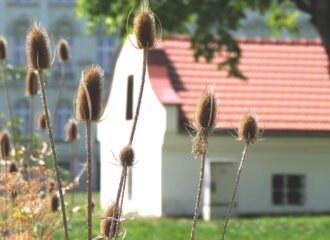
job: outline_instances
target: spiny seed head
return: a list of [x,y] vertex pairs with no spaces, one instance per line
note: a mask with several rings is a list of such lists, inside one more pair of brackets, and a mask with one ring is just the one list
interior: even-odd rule
[[42,25],[42,24],[38,22],[34,22],[29,28],[27,34],[26,46],[27,58],[28,69],[31,70],[46,69],[50,68],[51,64],[51,55],[49,38],[47,33],[45,29]]
[[10,163],[9,168],[9,173],[14,173],[18,172],[18,167],[16,161],[12,160]]
[[255,113],[248,112],[244,114],[240,121],[239,126],[238,132],[239,134],[239,140],[245,141],[247,143],[245,144],[255,143],[259,136],[259,132],[258,121]]
[[56,212],[58,210],[59,206],[59,198],[56,191],[53,191],[50,196],[50,209],[52,212]]
[[[101,228],[100,230],[102,235],[104,236],[108,236],[110,231],[110,228],[112,220],[108,219],[102,219],[101,222]],[[104,218],[113,217],[113,215],[116,210],[116,205],[114,204],[112,204],[108,207],[107,207],[106,211],[105,211],[103,216]],[[116,219],[116,216],[115,217]]]
[[103,113],[102,99],[104,71],[100,66],[95,65],[91,65],[86,67],[83,73],[83,75],[78,88],[76,99],[76,119],[84,121],[99,121]]
[[134,33],[136,37],[138,46],[141,49],[146,49],[146,50],[154,48],[156,44],[156,31],[155,16],[154,14],[149,7],[147,3],[148,2],[143,2],[138,10],[136,15],[134,19],[133,26]]
[[0,133],[0,150],[1,158],[4,159],[9,159],[10,155],[11,148],[10,139],[10,134],[5,130]]
[[39,116],[38,121],[38,125],[39,129],[44,130],[45,130],[47,126],[46,125],[46,119],[45,114],[43,111]]
[[59,40],[57,47],[57,55],[58,59],[60,62],[64,62],[68,61],[71,57],[69,45],[67,41],[63,38]]
[[37,73],[34,71],[27,71],[26,82],[26,96],[33,96],[37,95],[39,87],[39,83],[38,81],[39,79]]
[[203,129],[208,131],[210,130],[214,127],[216,123],[217,111],[217,106],[214,88],[210,86],[206,87],[199,99],[196,105],[195,114],[195,125],[196,130],[200,130]]
[[74,119],[70,118],[66,126],[66,136],[65,140],[68,142],[72,142],[78,140],[79,138],[79,131],[77,123]]
[[2,36],[0,36],[0,61],[4,61],[7,60],[7,43],[6,39]]
[[134,152],[133,148],[129,145],[127,145],[121,150],[120,155],[120,160],[121,166],[125,166],[129,167],[133,166],[134,162]]
[[52,181],[50,181],[48,185],[48,193],[52,194],[51,193],[55,190],[55,183]]

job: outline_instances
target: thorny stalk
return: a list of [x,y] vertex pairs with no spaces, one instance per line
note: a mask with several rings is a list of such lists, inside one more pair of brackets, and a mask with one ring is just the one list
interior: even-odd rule
[[194,212],[193,223],[190,238],[190,240],[194,240],[195,239],[195,235],[197,223],[199,215],[200,203],[204,180],[204,174],[205,162],[206,154],[205,152],[202,156],[201,164],[200,169],[200,173],[199,184],[196,198],[196,202]]
[[234,203],[236,194],[238,187],[238,185],[240,178],[241,173],[243,168],[244,160],[245,160],[247,151],[248,143],[245,143],[244,150],[243,148],[242,156],[238,170],[236,176],[233,193],[229,204],[225,220],[224,224],[224,228],[222,233],[221,240],[224,240],[226,231],[228,224],[230,216]]
[[[148,51],[147,49],[143,49],[143,53],[142,72],[141,83],[140,88],[137,105],[134,117],[130,136],[128,145],[132,146],[133,142],[136,128],[141,106],[145,82],[146,68],[148,55]],[[117,207],[112,216],[114,219],[117,215],[118,221],[112,221],[111,224],[109,234],[109,238],[107,239],[111,240],[113,236],[120,234],[117,230],[115,235],[114,231],[116,223],[117,225],[118,230],[120,228],[120,224],[121,212],[120,208],[122,208],[122,204],[120,207]],[[127,166],[123,166],[121,177],[118,188],[115,206],[119,206],[121,193],[123,192],[123,189],[125,185],[124,182],[126,180]],[[124,198],[124,192],[121,197]]]
[[65,235],[65,240],[68,240],[68,230],[66,214],[63,192],[62,188],[62,184],[59,171],[57,154],[56,151],[53,135],[51,124],[49,116],[47,99],[46,95],[45,84],[43,76],[43,71],[42,69],[38,69],[38,73],[41,92],[41,97],[45,115],[46,125],[47,127],[50,146],[51,146],[53,163],[55,171],[55,174],[58,186],[59,193],[60,197],[60,201],[62,214],[64,231]]
[[[72,162],[70,167],[70,171],[72,178],[72,182],[74,182],[75,178],[75,168],[77,156],[77,143],[75,139],[74,142],[73,140],[71,144],[72,156]],[[72,208],[74,204],[74,196],[75,194],[73,190],[71,193],[71,206],[70,204],[71,208]],[[72,211],[71,212],[72,214]]]
[[33,133],[34,115],[34,96],[30,96],[30,140],[29,149],[28,166],[28,177],[30,178],[31,160],[32,150],[33,146]]
[[91,121],[87,120],[86,123],[86,130],[87,158],[87,199],[88,223],[88,240],[92,240],[92,190],[91,192],[92,183],[91,185],[92,179],[92,155],[91,136]]
[[16,153],[16,133],[14,117],[12,103],[8,87],[7,82],[5,75],[5,62],[1,62],[0,65],[0,74],[3,82],[4,90],[6,96],[8,109],[10,119],[11,123],[11,128],[13,137],[12,138],[14,149]]

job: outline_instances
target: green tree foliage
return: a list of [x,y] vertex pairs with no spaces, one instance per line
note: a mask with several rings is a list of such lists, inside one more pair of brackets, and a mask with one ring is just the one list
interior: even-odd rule
[[[295,26],[296,17],[299,15],[298,8],[310,14],[313,20],[318,13],[315,8],[320,8],[322,4],[327,5],[330,14],[330,1],[326,0],[216,0],[150,0],[150,5],[153,10],[161,20],[162,29],[165,35],[171,33],[183,33],[191,35],[191,45],[195,53],[195,59],[197,60],[201,57],[205,57],[207,61],[211,61],[216,52],[224,52],[226,57],[224,61],[219,63],[219,68],[224,68],[228,69],[228,75],[238,77],[244,79],[244,75],[239,70],[238,66],[241,55],[241,51],[233,36],[233,32],[239,29],[241,21],[245,19],[247,10],[257,11],[262,14],[267,14],[268,18],[268,24],[272,26],[275,34],[280,32],[285,29],[296,34],[298,30]],[[112,33],[119,29],[123,37],[126,33],[126,24],[128,13],[140,5],[140,0],[77,0],[77,7],[76,12],[78,16],[83,17],[88,16],[90,28],[100,23],[106,25],[110,33]],[[319,31],[323,41],[322,33],[313,21],[311,21]]]

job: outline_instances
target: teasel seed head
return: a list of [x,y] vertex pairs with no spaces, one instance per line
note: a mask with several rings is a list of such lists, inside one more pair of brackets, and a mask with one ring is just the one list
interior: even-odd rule
[[[101,222],[101,228],[100,230],[102,235],[104,236],[108,236],[110,231],[110,228],[112,220],[110,219],[102,219]],[[103,218],[108,218],[113,217],[113,215],[116,210],[116,206],[115,204],[111,204],[111,205],[107,207],[106,211],[104,213]],[[117,218],[117,216],[114,217]]]
[[204,130],[208,131],[212,130],[216,123],[217,113],[217,106],[214,88],[210,86],[209,86],[205,88],[196,105],[195,114],[195,127],[197,131],[201,129],[206,129]]
[[133,23],[133,29],[135,36],[137,40],[138,48],[147,50],[150,49],[154,48],[156,44],[156,30],[155,15],[151,10],[148,5],[149,4],[146,1],[142,2],[140,7],[138,10]]
[[103,113],[102,99],[103,87],[104,71],[100,66],[94,65],[90,65],[83,70],[83,75],[78,88],[76,99],[76,119],[83,121],[99,121]]
[[58,208],[59,208],[59,199],[58,195],[56,191],[53,191],[50,195],[50,210],[53,212],[57,212]]
[[2,36],[0,36],[0,61],[2,62],[7,60],[7,43],[6,39]]
[[63,38],[59,40],[57,47],[57,56],[59,61],[62,62],[67,62],[71,57],[69,45],[67,41]]
[[14,173],[18,172],[18,167],[16,161],[12,160],[9,165],[9,171],[8,169],[9,173]]
[[68,142],[72,142],[78,140],[79,138],[79,131],[77,122],[74,119],[70,118],[66,126],[66,136],[65,140]]
[[1,158],[6,160],[10,158],[11,145],[10,142],[10,133],[9,135],[8,131],[5,130],[0,133],[0,150]]
[[52,181],[49,182],[47,188],[48,186],[48,193],[50,193],[51,194],[54,190],[55,192],[55,183]]
[[239,140],[245,141],[246,144],[255,143],[259,137],[259,130],[257,117],[255,113],[248,112],[244,114],[240,121],[239,126],[238,132],[239,136]]
[[135,156],[133,148],[129,145],[127,145],[121,150],[120,155],[120,162],[121,166],[124,166],[129,167],[133,166],[134,162],[134,156]]
[[51,55],[49,38],[47,33],[45,29],[42,25],[42,24],[38,22],[34,22],[29,28],[27,34],[26,46],[27,58],[28,69],[31,71],[34,70],[42,69],[46,69],[50,68],[51,64]]
[[45,114],[43,111],[39,116],[38,121],[38,125],[39,129],[43,130],[42,131],[46,129],[47,128],[46,123],[46,119]]
[[27,71],[26,82],[26,96],[33,96],[37,95],[39,88],[39,82],[38,74],[34,71]]

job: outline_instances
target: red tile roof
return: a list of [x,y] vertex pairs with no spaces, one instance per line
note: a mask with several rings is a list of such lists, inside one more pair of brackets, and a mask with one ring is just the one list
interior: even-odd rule
[[228,78],[226,70],[217,70],[217,63],[222,60],[217,56],[210,65],[203,59],[196,63],[193,58],[193,52],[190,48],[189,38],[184,36],[174,36],[160,43],[158,49],[151,51],[148,66],[151,83],[156,94],[163,104],[180,104],[181,111],[185,119],[193,122],[193,115],[196,102],[199,96],[207,84],[215,85],[218,99],[219,119],[217,128],[231,128],[236,127],[243,113],[250,110],[256,112],[262,125],[266,130],[301,130],[330,131],[330,82],[328,70],[328,61],[324,50],[319,40],[288,40],[238,39],[242,52],[241,63],[239,67],[243,74],[249,78],[245,81],[233,78]]

